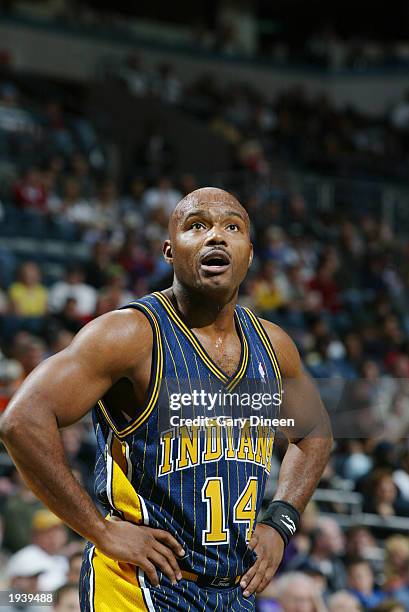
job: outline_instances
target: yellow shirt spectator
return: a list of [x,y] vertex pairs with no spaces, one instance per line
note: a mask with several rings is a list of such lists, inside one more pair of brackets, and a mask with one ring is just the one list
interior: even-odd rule
[[38,284],[31,286],[27,286],[20,282],[14,282],[9,289],[9,296],[14,312],[20,316],[29,317],[37,317],[45,315],[47,311],[48,292],[44,286],[40,284]]
[[274,310],[283,305],[285,301],[281,292],[276,286],[272,280],[271,282],[261,279],[256,281],[253,290],[253,297],[256,308],[261,311],[265,311]]
[[45,315],[47,311],[48,294],[47,290],[41,282],[41,271],[38,265],[34,262],[27,261],[22,264],[19,270],[17,281],[10,286],[8,294],[11,303],[12,311],[16,314],[23,317],[40,317]]

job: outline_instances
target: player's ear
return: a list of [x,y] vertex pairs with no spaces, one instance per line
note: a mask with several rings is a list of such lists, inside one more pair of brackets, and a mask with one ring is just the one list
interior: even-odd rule
[[173,265],[173,261],[172,248],[170,240],[165,240],[163,247],[163,255],[165,260],[169,265]]
[[248,265],[248,267],[249,269],[253,260],[254,251],[253,250],[253,246],[251,243],[250,247],[250,251]]

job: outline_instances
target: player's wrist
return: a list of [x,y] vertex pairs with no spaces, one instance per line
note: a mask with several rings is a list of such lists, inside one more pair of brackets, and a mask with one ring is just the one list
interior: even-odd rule
[[89,540],[98,548],[102,549],[103,545],[105,545],[109,540],[112,524],[107,520],[102,517],[92,525],[92,531],[87,538]]
[[281,500],[274,500],[269,505],[263,514],[259,523],[260,524],[267,525],[276,530],[283,540],[285,548],[287,546],[292,536],[294,535],[298,528],[300,523],[300,514],[298,510],[289,503]]

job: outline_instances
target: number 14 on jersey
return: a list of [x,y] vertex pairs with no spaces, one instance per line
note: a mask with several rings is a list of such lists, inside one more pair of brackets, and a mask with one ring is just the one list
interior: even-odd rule
[[[225,502],[223,488],[223,482],[221,477],[208,477],[202,488],[202,501],[207,504],[207,525],[202,534],[202,543],[205,545],[217,545],[229,543],[229,531],[227,526]],[[235,504],[233,510],[233,522],[246,524],[246,541],[249,542],[251,536],[256,515],[257,491],[257,477],[250,477],[247,483]]]

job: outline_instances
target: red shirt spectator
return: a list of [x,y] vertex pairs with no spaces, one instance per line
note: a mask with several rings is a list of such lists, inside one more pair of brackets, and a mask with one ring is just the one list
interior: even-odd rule
[[328,262],[321,265],[317,273],[316,277],[311,280],[309,284],[309,290],[316,293],[319,296],[321,304],[320,303],[321,308],[333,313],[339,312],[340,304],[340,300],[339,289],[337,284],[333,277],[333,270],[332,265]]
[[46,209],[47,195],[46,190],[42,180],[41,172],[35,168],[29,168],[22,179],[13,186],[13,193],[16,203],[23,208],[30,208],[42,212]]

